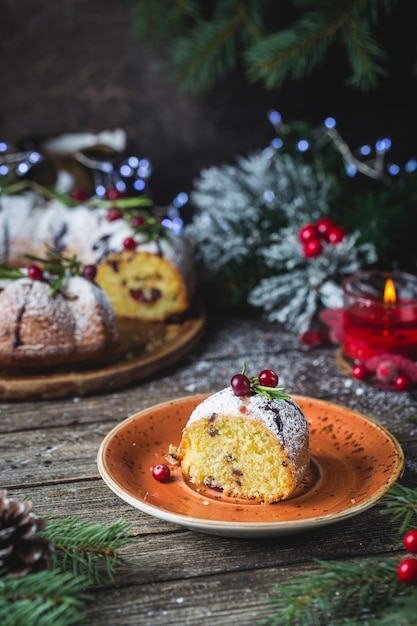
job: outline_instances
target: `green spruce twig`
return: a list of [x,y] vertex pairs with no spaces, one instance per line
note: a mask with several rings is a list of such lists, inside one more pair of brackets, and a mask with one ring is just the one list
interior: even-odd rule
[[[404,585],[397,576],[398,560],[377,557],[367,559],[359,563],[314,560],[320,567],[322,571],[314,575],[308,574],[294,578],[274,589],[268,601],[272,614],[261,622],[262,626],[319,626],[323,624],[358,626],[392,626],[410,626],[415,618],[415,609],[417,602],[417,587],[413,585]],[[395,484],[385,499],[381,513],[390,516],[393,521],[400,522],[399,533],[403,533],[408,529],[415,527],[417,516],[417,490]],[[354,617],[345,618],[346,613]]]
[[387,515],[395,522],[399,522],[399,533],[402,534],[415,527],[417,518],[417,489],[411,489],[402,485],[396,484],[387,495],[384,500],[385,507],[381,510],[382,515]]
[[62,572],[54,570],[30,574],[21,578],[15,578],[9,575],[0,576],[0,625],[5,626],[15,626],[19,625],[32,626],[70,626],[85,623],[86,615],[86,604],[89,597],[86,591],[87,580],[83,577],[75,577],[69,572]]
[[70,517],[58,520],[46,517],[48,524],[42,534],[53,543],[55,550],[55,565],[60,567],[63,571],[71,570],[75,577],[83,575],[93,584],[102,584],[107,579],[113,580],[117,566],[123,563],[128,564],[127,560],[121,558],[118,552],[120,548],[131,542],[133,538],[130,533],[132,524],[121,519],[110,525],[102,524],[94,524],[86,520],[74,517]]
[[386,559],[376,562],[370,559],[359,564],[345,561],[341,562],[328,562],[317,560],[316,562],[323,571],[317,574],[295,578],[277,588],[269,600],[269,604],[274,612],[272,616],[261,622],[262,626],[291,626],[297,623],[308,625],[330,623],[343,623],[343,621],[335,622],[343,611],[350,610],[358,618],[365,610],[369,616],[378,615],[384,607],[389,606],[402,584],[397,578],[396,573],[397,563]]

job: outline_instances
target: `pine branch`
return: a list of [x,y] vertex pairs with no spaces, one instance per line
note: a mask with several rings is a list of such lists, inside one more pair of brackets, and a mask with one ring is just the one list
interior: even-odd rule
[[110,525],[102,524],[95,524],[79,518],[69,517],[61,520],[53,521],[53,518],[49,518],[48,524],[42,534],[54,544],[55,550],[55,565],[64,570],[71,569],[74,576],[85,575],[92,584],[102,584],[105,579],[102,574],[103,568],[108,579],[113,580],[117,566],[122,563],[129,563],[118,555],[119,549],[132,541],[133,537],[129,534],[132,527],[131,523],[120,520]]
[[86,615],[85,606],[89,597],[85,590],[87,580],[83,577],[75,577],[70,573],[64,573],[57,571],[44,571],[36,574],[30,574],[21,578],[15,578],[11,576],[0,576],[0,623],[4,626],[16,626],[22,624],[26,626],[70,626],[85,623]]
[[285,78],[289,77],[296,80],[308,75],[324,60],[334,36],[335,25],[327,20],[325,16],[318,13],[311,13],[304,17],[292,28],[286,29],[268,36],[247,50],[245,56],[248,66],[248,76],[253,82],[262,78],[267,88],[271,89],[281,86]]
[[398,484],[396,483],[384,500],[385,508],[380,512],[385,515],[389,515],[392,520],[400,522],[399,533],[402,534],[415,527],[417,522],[417,489],[411,489]]
[[396,575],[397,563],[385,559],[375,564],[371,559],[360,564],[346,562],[335,562],[315,561],[322,567],[323,573],[291,579],[289,583],[280,586],[271,597],[269,602],[271,607],[274,611],[279,611],[279,615],[263,622],[264,625],[291,626],[297,619],[300,624],[317,624],[333,622],[339,616],[341,611],[354,610],[357,617],[366,608],[368,615],[377,615],[383,608],[391,603],[392,599],[402,586]]
[[[260,3],[254,0],[219,0],[203,6],[191,0],[183,0],[175,3],[146,0],[133,0],[134,29],[142,39],[165,40],[170,44],[170,64],[185,90],[196,93],[208,89],[243,62],[249,81],[262,80],[269,89],[278,88],[287,77],[297,81],[309,75],[329,56],[331,47],[344,47],[351,73],[348,83],[363,92],[377,86],[379,78],[386,76],[387,56],[373,33],[383,19],[388,17],[395,5],[394,0],[375,1],[371,0],[345,0],[337,3],[306,0],[302,2],[287,2],[281,11],[271,2]],[[287,23],[295,12],[296,17],[292,24]]]
[[[314,576],[310,574],[294,578],[274,589],[268,601],[273,613],[260,624],[264,626],[318,626],[331,623],[335,626],[345,624],[352,626],[389,626],[409,626],[414,623],[417,598],[417,586],[403,584],[397,576],[398,561],[392,559],[370,558],[359,563],[314,560],[323,570]],[[384,499],[382,513],[390,516],[392,520],[401,522],[399,532],[403,533],[412,526],[411,521],[415,524],[417,513],[417,490],[399,485],[395,485]],[[353,615],[348,620],[343,614]]]
[[353,71],[352,76],[347,81],[350,85],[363,91],[367,91],[378,86],[378,77],[385,77],[389,74],[383,64],[387,63],[387,56],[378,44],[370,31],[370,26],[368,21],[362,17],[355,22],[349,22],[347,27],[341,34],[341,38],[346,47],[347,54],[350,65]]
[[138,39],[149,38],[153,41],[158,42],[165,38],[170,39],[173,35],[181,33],[191,23],[201,18],[201,4],[196,0],[178,0],[174,2],[171,0],[130,0],[133,30]]
[[240,57],[240,49],[262,35],[262,28],[258,21],[259,13],[255,8],[256,3],[251,0],[231,0],[227,2],[218,4],[210,21],[199,19],[186,36],[179,37],[172,49],[171,66],[181,81],[183,89],[192,93],[198,93],[211,87],[235,68]]

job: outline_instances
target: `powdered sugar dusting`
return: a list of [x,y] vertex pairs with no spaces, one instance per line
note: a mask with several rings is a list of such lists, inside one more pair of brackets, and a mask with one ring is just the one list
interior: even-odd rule
[[291,463],[296,471],[297,483],[304,476],[306,469],[305,460],[300,466],[300,459],[305,459],[304,450],[308,444],[308,426],[306,418],[298,405],[293,400],[271,399],[258,394],[242,397],[237,397],[229,386],[216,393],[211,395],[197,406],[189,418],[186,428],[198,419],[210,417],[213,413],[226,416],[245,417],[262,423],[276,436],[287,453]]
[[46,361],[52,357],[63,359],[75,355],[84,356],[93,355],[108,346],[114,345],[119,337],[115,318],[107,297],[99,287],[81,277],[69,277],[65,279],[56,295],[52,298],[50,282],[44,281],[35,281],[26,277],[15,280],[0,280],[0,306],[2,313],[0,328],[0,356],[5,362],[35,358]]

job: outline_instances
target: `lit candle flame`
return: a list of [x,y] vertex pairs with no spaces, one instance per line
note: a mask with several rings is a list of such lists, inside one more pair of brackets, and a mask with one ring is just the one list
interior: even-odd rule
[[394,305],[396,302],[396,292],[395,288],[394,283],[392,279],[388,278],[385,285],[383,298],[384,304],[390,306],[390,305]]

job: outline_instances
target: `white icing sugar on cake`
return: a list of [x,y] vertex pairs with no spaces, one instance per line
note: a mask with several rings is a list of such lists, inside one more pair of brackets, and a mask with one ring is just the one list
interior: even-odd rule
[[58,292],[52,297],[50,281],[33,280],[27,277],[0,280],[0,364],[4,366],[27,365],[50,365],[94,358],[109,354],[119,344],[119,333],[114,314],[106,295],[97,285],[81,277],[75,276],[65,278]]

